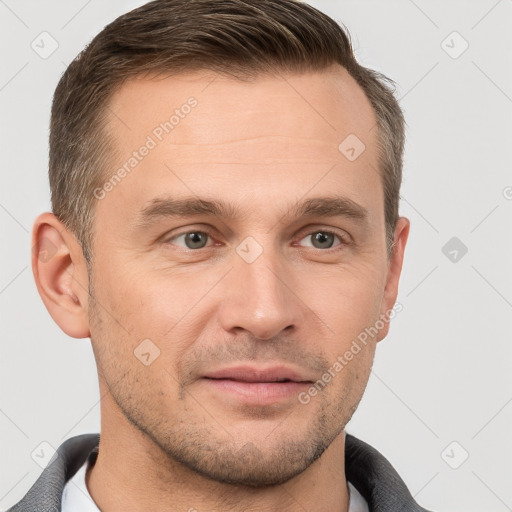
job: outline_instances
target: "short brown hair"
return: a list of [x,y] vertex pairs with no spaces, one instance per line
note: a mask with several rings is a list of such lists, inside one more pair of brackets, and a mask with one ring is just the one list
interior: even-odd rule
[[302,72],[323,70],[336,62],[344,67],[364,91],[376,114],[380,155],[380,171],[384,191],[386,234],[390,254],[398,211],[404,140],[404,121],[402,112],[394,95],[394,83],[383,75],[360,65],[355,58],[348,33],[332,19],[311,6],[296,0],[155,0],[121,16],[105,27],[70,64],[59,81],[53,99],[50,133],[49,175],[53,212],[76,237],[81,245],[88,264],[92,258],[92,242],[95,199],[93,191],[109,172],[109,157],[112,153],[112,141],[104,129],[108,113],[108,101],[126,79],[148,73],[175,73],[204,69],[236,77],[276,71]]

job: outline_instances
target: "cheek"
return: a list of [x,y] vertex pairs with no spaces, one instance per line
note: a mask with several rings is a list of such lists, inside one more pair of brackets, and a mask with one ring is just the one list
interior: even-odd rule
[[107,283],[101,283],[108,296],[106,302],[117,322],[111,323],[112,332],[118,333],[113,344],[131,361],[134,352],[144,351],[139,346],[143,340],[152,340],[147,345],[159,355],[154,364],[173,372],[183,356],[198,339],[205,328],[205,324],[214,312],[205,308],[208,302],[205,298],[212,285],[208,279],[200,279],[174,275],[157,275],[139,272],[132,277],[128,272]]
[[115,264],[110,263],[105,265],[95,279],[95,294],[103,306],[119,324],[123,328],[135,337],[161,336],[173,326],[185,314],[189,300],[186,296],[186,292],[177,280],[162,275],[157,277],[137,267],[136,262]]
[[[120,400],[131,411],[141,411],[161,406],[159,397],[164,389],[167,398],[177,399],[178,390],[174,382],[172,369],[177,358],[176,351],[179,347],[164,342],[159,336],[154,334],[157,330],[155,326],[158,322],[129,300],[123,301],[111,301],[91,308],[91,339],[101,380],[105,381],[114,397]],[[137,290],[133,290],[134,297]]]
[[362,331],[375,323],[379,316],[384,287],[382,276],[372,267],[363,267],[357,270],[340,268],[336,271],[315,279],[311,284],[306,303],[321,319],[337,344],[341,341],[345,343],[358,335]]

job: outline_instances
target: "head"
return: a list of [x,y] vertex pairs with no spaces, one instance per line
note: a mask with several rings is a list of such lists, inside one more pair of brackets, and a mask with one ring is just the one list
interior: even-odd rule
[[[41,214],[34,226],[34,242],[41,252],[49,244],[55,248],[53,257],[32,259],[38,288],[53,318],[69,336],[91,338],[103,393],[102,413],[110,422],[134,426],[169,459],[215,480],[255,486],[282,483],[309,467],[342,432],[362,397],[371,369],[376,343],[385,337],[396,296],[409,223],[398,215],[404,136],[404,120],[387,78],[356,63],[347,33],[331,19],[306,4],[290,0],[157,0],[126,14],[108,25],[68,67],[56,89],[52,111],[50,146],[50,179],[53,213]],[[218,373],[240,366],[288,372],[296,382],[269,398],[264,385],[258,398],[230,388]],[[372,332],[362,343],[361,332]],[[353,358],[342,358],[351,349]]]

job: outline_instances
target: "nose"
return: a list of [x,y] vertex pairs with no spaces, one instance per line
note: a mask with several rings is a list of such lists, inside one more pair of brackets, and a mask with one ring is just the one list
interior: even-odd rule
[[254,261],[248,262],[237,254],[233,257],[234,266],[223,281],[222,301],[219,312],[221,325],[225,331],[233,333],[242,330],[250,332],[252,336],[262,340],[270,340],[286,329],[290,331],[296,329],[303,316],[303,305],[298,296],[298,291],[290,268],[285,266],[285,262],[279,261],[278,256],[266,250]]

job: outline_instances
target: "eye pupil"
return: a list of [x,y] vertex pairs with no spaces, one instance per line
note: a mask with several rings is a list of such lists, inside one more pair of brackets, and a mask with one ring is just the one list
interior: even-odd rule
[[185,242],[188,248],[193,249],[201,248],[205,246],[208,235],[206,233],[196,232],[191,232],[186,234],[185,238]]
[[314,240],[313,245],[318,248],[331,248],[334,242],[334,235],[331,233],[322,232],[318,232],[314,235],[313,240]]

